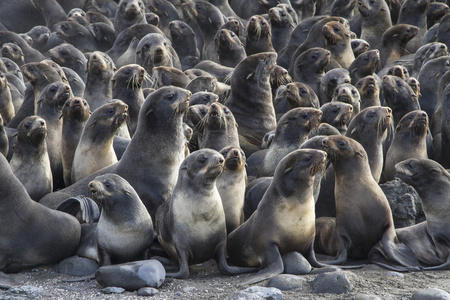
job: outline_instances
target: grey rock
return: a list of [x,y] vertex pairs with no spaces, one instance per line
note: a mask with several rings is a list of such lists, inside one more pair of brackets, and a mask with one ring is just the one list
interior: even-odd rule
[[17,294],[26,296],[26,297],[31,299],[33,298],[37,298],[43,295],[44,291],[43,288],[39,287],[31,286],[16,286],[11,288],[7,291],[10,292],[12,294]]
[[388,277],[395,277],[404,278],[404,275],[400,273],[396,272],[387,272],[386,275]]
[[413,187],[403,182],[400,179],[396,178],[395,179],[387,182],[380,185],[388,200],[393,216],[395,228],[400,228],[410,226],[425,220],[425,216],[423,211],[421,198],[420,197]]
[[309,275],[317,275],[326,273],[337,272],[342,271],[343,270],[337,267],[331,266],[330,267],[326,267],[315,269],[309,273],[311,274]]
[[450,294],[440,289],[434,288],[429,288],[431,289],[426,289],[417,291],[412,295],[411,300],[450,300]]
[[60,273],[75,276],[85,276],[93,274],[97,270],[98,266],[97,262],[90,259],[77,256],[74,256],[67,258],[60,262],[56,267],[56,271]]
[[134,291],[144,287],[152,287],[157,288],[164,282],[166,273],[164,268],[159,261],[153,259],[147,260],[138,261],[115,265],[99,267],[95,275],[96,275],[96,279],[101,286],[114,286],[123,288],[130,291]]
[[125,290],[125,289],[118,287],[108,287],[101,290],[101,292],[105,294],[120,294],[124,292]]
[[272,287],[276,288],[280,290],[290,290],[298,288],[300,288],[306,284],[306,279],[303,278],[298,276],[294,275],[281,274],[274,277],[269,280],[267,284],[267,287]]
[[299,275],[304,275],[310,273],[312,269],[311,265],[309,263],[303,255],[298,252],[294,251],[284,254],[282,257],[284,268],[284,273],[288,274]]
[[183,289],[182,287],[182,292],[185,293],[192,292],[196,290],[196,288],[194,287],[184,287]]
[[314,280],[312,284],[313,286],[313,293],[323,293],[338,294],[347,293],[352,291],[354,287],[350,282],[347,276],[347,272],[333,272],[331,273],[326,273],[318,275]]
[[238,292],[228,299],[229,300],[260,300],[264,299],[271,300],[282,300],[283,296],[281,291],[275,288],[274,288],[254,286]]
[[153,296],[157,294],[158,292],[158,290],[154,288],[147,287],[143,287],[145,288],[142,288],[137,291],[137,295],[140,296]]
[[350,299],[354,300],[380,300],[382,299],[376,296],[372,295],[357,294],[358,295],[356,295]]
[[10,289],[11,287],[19,285],[27,279],[26,277],[20,275],[14,274],[6,274],[2,272],[0,272],[0,289]]

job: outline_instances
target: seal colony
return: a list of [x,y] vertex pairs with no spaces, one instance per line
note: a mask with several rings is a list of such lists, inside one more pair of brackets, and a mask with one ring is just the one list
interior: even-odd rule
[[[0,167],[0,272],[16,272],[44,264],[52,264],[76,254],[106,265],[156,258],[163,262],[169,277],[189,278],[189,267],[215,258],[219,272],[229,275],[254,272],[245,276],[245,285],[261,282],[285,271],[282,255],[295,251],[305,257],[314,268],[362,260],[396,271],[450,269],[449,173],[445,170],[448,133],[445,113],[449,91],[450,65],[445,34],[448,16],[429,22],[416,22],[399,13],[411,8],[410,1],[400,1],[396,12],[383,0],[363,1],[349,14],[336,2],[328,5],[333,16],[320,15],[327,10],[324,3],[307,12],[292,1],[244,1],[202,1],[135,0],[133,1],[20,1],[3,4],[0,14],[1,148]],[[423,200],[426,221],[409,227],[395,229],[391,209],[379,184],[397,177],[417,190]],[[101,210],[98,222],[86,226],[87,217]],[[315,253],[336,257],[319,263]],[[244,218],[244,207],[253,205],[252,214]],[[154,24],[147,24],[147,14],[153,14]],[[281,28],[278,19],[290,21]]]

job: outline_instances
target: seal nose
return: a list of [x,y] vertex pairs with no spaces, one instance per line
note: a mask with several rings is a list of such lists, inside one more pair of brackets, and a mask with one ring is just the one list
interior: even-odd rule
[[74,100],[75,104],[79,104],[80,102],[80,100],[78,99],[76,99]]
[[390,114],[392,111],[392,109],[388,107],[387,110],[388,113]]
[[349,111],[352,112],[353,110],[353,106],[349,104]]
[[237,156],[239,152],[240,151],[235,150],[234,149],[233,154]]
[[421,115],[423,116],[421,117],[427,117],[427,115],[424,111]]
[[224,163],[224,161],[223,157],[220,157],[219,159],[219,163],[222,164]]
[[214,109],[216,108],[216,104],[211,104],[211,108]]
[[45,121],[43,120],[41,120],[40,123],[41,126],[45,126]]

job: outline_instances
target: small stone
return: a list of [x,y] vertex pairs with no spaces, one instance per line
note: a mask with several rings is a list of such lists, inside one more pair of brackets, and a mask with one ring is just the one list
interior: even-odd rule
[[388,277],[395,277],[404,278],[404,275],[400,273],[396,272],[394,272],[390,271],[392,272],[387,272],[386,275]]
[[254,286],[238,292],[228,299],[229,300],[260,300],[264,299],[271,300],[282,300],[283,296],[282,292],[278,289],[275,288],[265,287]]
[[352,300],[381,300],[380,298],[374,295],[373,295],[358,294],[353,297],[352,296]]
[[158,290],[154,288],[147,287],[143,287],[145,288],[142,288],[137,291],[137,295],[140,296],[153,296],[157,294],[158,292]]
[[17,294],[24,295],[29,298],[37,298],[43,295],[44,291],[41,287],[27,286],[17,286],[9,289],[8,291],[13,294]]
[[125,289],[118,287],[108,287],[101,290],[101,292],[105,294],[120,294],[124,292],[125,290]]
[[181,290],[185,293],[192,292],[196,290],[196,288],[194,287],[185,287]]
[[450,294],[440,289],[434,288],[429,288],[431,289],[426,289],[417,291],[412,295],[411,300],[450,300]]
[[267,284],[267,287],[272,287],[276,288],[280,290],[290,290],[302,287],[306,282],[306,279],[300,277],[295,275],[280,274],[270,279]]
[[347,272],[333,272],[331,273],[326,273],[318,275],[313,282],[313,293],[323,293],[338,294],[347,293],[352,291],[354,287],[349,281],[347,277]]
[[176,296],[182,296],[182,293],[178,291],[178,292],[175,293]]
[[314,270],[310,272],[310,275],[317,275],[326,273],[337,272],[341,271],[343,270],[337,267],[331,266],[330,267],[326,267],[314,269]]
[[311,272],[312,268],[308,261],[307,261],[303,255],[298,252],[294,251],[284,254],[282,257],[284,268],[284,273],[287,274],[299,275],[303,275],[307,274]]
[[10,289],[11,287],[19,285],[22,282],[26,280],[26,278],[24,278],[21,276],[13,274],[6,274],[2,272],[0,272],[0,289]]
[[93,274],[97,270],[98,266],[97,262],[89,259],[77,256],[74,256],[67,258],[60,262],[57,266],[56,271],[60,273],[75,276],[85,276]]

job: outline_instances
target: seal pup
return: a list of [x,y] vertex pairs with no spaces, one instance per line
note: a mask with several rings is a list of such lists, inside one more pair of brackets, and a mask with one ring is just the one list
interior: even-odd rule
[[[366,152],[360,143],[351,138],[342,136],[329,136],[323,140],[323,147],[332,163],[335,171],[335,178],[336,218],[317,218],[316,223],[316,235],[314,248],[318,252],[336,256],[334,260],[326,262],[330,264],[343,264],[348,258],[359,259],[368,258],[369,252],[378,242],[382,243],[383,248],[392,258],[398,264],[406,269],[417,270],[420,265],[411,250],[398,240],[393,223],[392,214],[386,197],[371,173]],[[356,221],[355,216],[365,216]],[[361,195],[364,195],[365,202],[361,202]],[[352,193],[347,192],[352,189]]]
[[367,41],[372,48],[373,49],[379,49],[379,45],[381,42],[383,33],[392,26],[391,16],[389,8],[387,4],[384,0],[361,0],[360,5],[357,6],[361,15],[361,33],[360,38]]
[[1,56],[4,57],[8,58],[15,62],[19,67],[25,64],[25,56],[21,48],[17,45],[13,43],[4,43],[1,48]]
[[46,141],[47,129],[45,120],[37,116],[31,116],[24,119],[19,125],[17,129],[17,133],[12,156],[10,163],[11,169],[14,174],[22,183],[31,199],[38,201],[44,196],[53,191],[53,181]]
[[244,212],[245,188],[247,183],[246,162],[246,158],[244,153],[239,147],[231,146],[226,146],[218,152],[222,154],[225,159],[223,171],[218,177],[216,181],[216,185],[221,198],[225,214],[227,234],[231,233],[235,229],[244,222]]
[[189,276],[189,265],[201,263],[213,258],[217,261],[219,272],[230,275],[253,271],[252,268],[229,267],[226,260],[226,220],[220,196],[216,186],[216,180],[223,170],[224,159],[222,155],[213,149],[201,149],[189,155],[181,164],[177,183],[170,198],[159,207],[156,213],[156,230],[158,234],[158,240],[169,256],[178,263],[179,269],[176,273],[166,273],[167,277],[185,278]]
[[5,123],[6,124],[8,124],[13,118],[15,114],[15,109],[14,104],[12,98],[10,86],[7,78],[4,74],[0,72],[0,113],[2,116]]
[[351,33],[350,29],[343,24],[337,21],[332,21],[325,24],[322,28],[322,34],[324,35],[326,43],[324,48],[325,48],[331,52],[331,60],[339,65],[338,66],[343,68],[348,69],[349,67],[355,59],[355,57],[351,45]]
[[121,0],[118,5],[118,10],[117,8],[116,14],[114,18],[114,26],[116,37],[120,33],[127,28],[131,27],[133,25],[142,23],[146,23],[145,14],[145,9],[144,2],[140,0]]
[[358,56],[351,64],[348,69],[351,78],[351,82],[354,86],[357,81],[366,76],[373,75],[377,68],[380,67],[380,60],[379,51],[375,49],[376,50],[371,50],[364,53]]
[[16,33],[12,31],[0,31],[0,45],[2,45],[6,43],[13,43],[19,46],[22,50],[25,56],[25,61],[26,63],[35,62],[39,62],[45,59],[44,55],[43,55],[37,50],[28,45],[26,41]]
[[356,58],[360,55],[368,51],[369,51],[370,47],[369,43],[367,41],[360,39],[352,39],[351,42],[352,52],[353,50],[354,54],[355,58]]
[[352,85],[348,83],[344,83],[336,87],[334,92],[333,95],[331,102],[341,102],[351,104],[353,107],[353,116],[357,115],[360,111],[360,95],[357,89]]
[[336,68],[331,70],[327,71],[320,81],[319,92],[318,96],[320,101],[320,104],[323,105],[326,103],[331,102],[332,97],[335,89],[338,85],[345,83],[350,83],[351,79],[350,75],[348,71],[342,68]]
[[139,112],[145,99],[142,90],[143,83],[146,75],[145,68],[135,64],[130,64],[120,68],[120,69],[115,72],[111,80],[112,82],[112,95],[113,99],[119,99],[128,105],[128,113],[127,126],[131,137],[133,136],[136,130],[138,121]]
[[271,33],[271,28],[269,23],[266,19],[259,15],[253,15],[249,20],[246,27],[246,37],[245,48],[247,56],[258,53],[263,52],[276,52],[272,44]]
[[403,3],[398,17],[397,24],[408,24],[416,26],[420,29],[414,38],[408,42],[406,46],[407,50],[411,53],[416,53],[417,49],[423,45],[423,41],[429,27],[427,27],[427,10],[429,1],[425,0],[405,0]]
[[156,86],[159,87],[171,85],[180,87],[184,88],[188,85],[191,80],[182,70],[176,68],[163,66],[153,67],[152,72],[153,78],[156,82]]
[[75,71],[85,83],[86,82],[87,64],[87,60],[83,53],[74,46],[70,44],[64,43],[66,44],[59,45],[49,50],[49,55],[52,60],[58,64],[63,67],[67,67]]
[[209,148],[218,151],[227,146],[234,146],[239,148],[239,143],[238,126],[232,113],[225,105],[217,102],[210,104],[209,109],[202,121],[203,132],[202,135],[202,141],[199,148]]
[[412,158],[428,158],[427,149],[427,143],[426,139],[429,121],[426,111],[416,110],[405,114],[397,125],[393,138],[386,155],[386,159],[384,169],[384,176],[387,181],[393,179],[395,174],[395,165],[404,160]]
[[56,24],[55,27],[56,36],[61,39],[73,45],[78,49],[84,53],[96,51],[98,47],[95,39],[92,35],[89,29],[79,24],[72,21],[63,21]]
[[267,132],[276,129],[276,118],[272,100],[272,96],[270,86],[270,73],[276,62],[277,53],[267,52],[250,55],[237,65],[231,77],[230,83],[231,87],[230,94],[225,104],[232,112],[239,126],[238,130],[240,137],[240,145],[247,157],[252,153],[258,150],[264,136]]
[[91,109],[94,110],[112,99],[112,78],[116,69],[114,62],[107,54],[99,51],[94,51],[89,57],[87,65],[86,85],[84,91],[83,98],[87,100]]
[[47,124],[47,149],[50,160],[53,179],[53,188],[56,190],[64,187],[64,181],[62,160],[61,153],[62,129],[62,121],[60,118],[65,102],[73,96],[72,92],[69,85],[60,81],[49,84],[41,93],[37,102],[37,110],[36,114],[45,120]]
[[327,157],[326,153],[320,150],[308,149],[300,149],[292,152],[281,160],[276,169],[273,179],[256,210],[246,222],[227,236],[227,250],[231,261],[237,265],[251,267],[259,267],[260,271],[243,284],[256,283],[275,276],[283,272],[283,264],[281,256],[289,251],[297,251],[304,255],[313,266],[318,267],[313,248],[315,231],[315,219],[313,189],[314,175],[323,168]]
[[274,100],[274,105],[277,116],[277,121],[288,111],[298,107],[308,107],[319,108],[320,106],[319,100],[313,89],[306,84],[299,82],[291,82],[282,88],[278,89],[279,91],[278,96]]
[[355,86],[358,90],[361,100],[360,106],[361,110],[371,106],[381,106],[380,95],[380,89],[379,84],[374,76],[369,75],[360,79],[356,82]]
[[[450,187],[450,174],[439,164],[433,160],[422,158],[413,158],[400,162],[395,166],[396,172],[396,176],[406,183],[412,186],[418,193],[422,200],[426,221],[409,227],[401,228],[396,230],[398,239],[412,250],[417,258],[422,264],[424,270],[445,270],[449,268],[450,264],[449,239],[450,235],[449,228],[450,221],[448,212],[449,204],[448,192]],[[380,252],[386,259],[390,259],[380,246],[372,252]],[[390,267],[389,262],[380,265],[384,267]],[[375,261],[379,265],[379,260]]]
[[102,209],[99,220],[96,227],[97,241],[100,266],[128,262],[141,259],[147,259],[147,253],[153,241],[154,232],[152,219],[143,203],[133,187],[124,179],[116,174],[106,174],[97,177],[89,183],[89,192],[95,202],[101,203]]
[[0,113],[0,153],[4,155],[6,157],[8,156],[9,148],[9,142],[8,137],[3,118]]
[[407,69],[401,65],[392,65],[388,70],[387,75],[391,75],[399,77],[403,79],[405,79],[409,78],[409,73]]
[[414,61],[411,73],[411,77],[417,77],[419,74],[421,68],[425,63],[434,58],[438,58],[439,57],[448,55],[447,48],[445,44],[437,42],[432,42],[427,44],[426,44],[421,47],[415,52],[414,57]]
[[287,10],[287,6],[282,5],[278,5],[278,6],[270,8],[268,12],[268,18],[270,23],[271,31],[271,36],[272,44],[277,52],[286,46],[289,40],[291,34],[296,24],[293,18]]
[[79,221],[74,217],[68,214],[48,208],[30,198],[25,188],[13,173],[5,157],[0,154],[0,189],[2,193],[2,209],[8,211],[15,211],[16,213],[5,214],[1,219],[0,234],[1,245],[5,245],[0,252],[0,270],[4,272],[16,272],[44,264],[54,264],[74,254],[79,242],[81,229]]
[[349,124],[353,116],[353,107],[351,104],[340,102],[333,102],[329,103],[326,103],[320,107],[322,114],[321,122],[329,124],[336,128],[340,134],[345,135]]
[[71,181],[74,183],[101,169],[118,162],[117,157],[114,151],[113,144],[114,135],[118,129],[125,121],[128,117],[128,105],[120,100],[111,100],[110,102],[101,106],[94,111],[86,123],[82,133],[77,147],[74,154],[71,175]]
[[72,166],[74,154],[78,144],[84,127],[91,113],[88,103],[84,98],[74,97],[66,101],[61,114],[62,122],[61,157],[62,155],[63,173],[65,186],[68,186],[72,184],[71,175]]
[[[192,68],[200,59],[200,52],[197,46],[196,36],[194,30],[186,23],[180,20],[173,20],[168,24],[172,46],[178,54],[181,64],[181,68],[183,71],[187,69]],[[194,64],[190,63],[189,57],[197,58],[198,61]]]
[[419,31],[418,27],[411,25],[402,24],[398,24],[391,27],[384,32],[381,41],[380,48],[379,46],[380,54],[380,58],[381,66],[384,67],[406,54],[406,47],[407,43],[415,37]]
[[226,29],[220,29],[217,33],[214,39],[216,48],[220,64],[229,67],[235,67],[241,61],[247,57],[244,46],[237,35],[233,31]]

